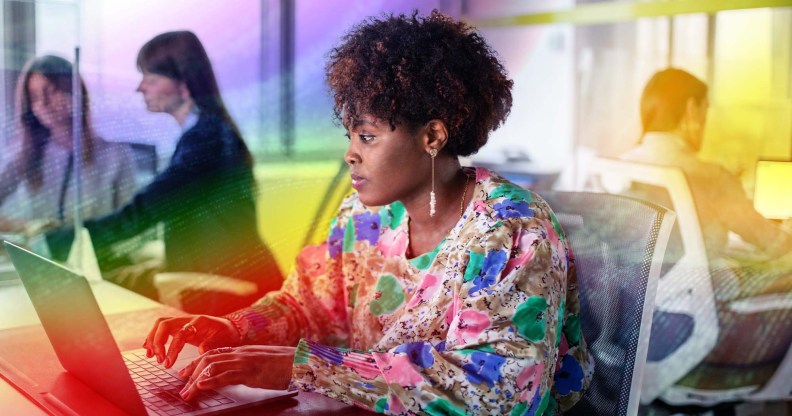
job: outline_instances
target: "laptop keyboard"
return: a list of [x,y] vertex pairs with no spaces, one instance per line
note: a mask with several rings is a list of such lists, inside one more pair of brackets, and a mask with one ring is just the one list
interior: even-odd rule
[[154,411],[157,415],[170,416],[183,414],[228,404],[235,401],[213,390],[200,392],[196,398],[189,402],[185,402],[179,395],[180,391],[185,387],[185,382],[169,373],[146,357],[144,352],[126,352],[123,356],[139,394],[147,408]]

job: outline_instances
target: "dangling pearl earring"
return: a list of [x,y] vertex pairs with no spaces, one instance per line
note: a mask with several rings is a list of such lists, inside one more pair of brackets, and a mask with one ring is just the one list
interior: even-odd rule
[[434,189],[434,183],[435,171],[434,164],[435,158],[438,153],[437,149],[431,149],[429,152],[431,158],[432,171],[431,175],[432,181],[432,186],[430,194],[430,206],[429,213],[430,217],[434,217],[436,210],[436,199]]

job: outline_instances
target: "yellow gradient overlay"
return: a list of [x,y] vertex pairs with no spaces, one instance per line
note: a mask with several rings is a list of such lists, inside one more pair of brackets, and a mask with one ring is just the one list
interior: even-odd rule
[[[258,188],[257,208],[259,233],[272,251],[283,273],[291,271],[296,257],[303,245],[304,240],[319,209],[324,196],[330,187],[333,179],[340,169],[342,161],[338,160],[297,162],[293,161],[271,162],[257,165],[255,172]],[[316,244],[324,241],[329,230],[330,223],[335,215],[344,192],[348,193],[350,180],[348,174],[344,174],[341,181],[334,191],[333,196],[320,214],[311,243]]]
[[755,206],[758,212],[767,218],[781,219],[792,218],[792,162],[782,162],[760,161],[757,166],[756,179],[755,202]]

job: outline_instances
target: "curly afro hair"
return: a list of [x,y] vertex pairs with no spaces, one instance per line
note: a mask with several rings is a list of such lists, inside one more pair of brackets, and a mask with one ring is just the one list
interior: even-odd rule
[[445,150],[451,154],[465,156],[475,153],[487,142],[489,133],[498,128],[508,115],[512,103],[511,88],[513,84],[494,52],[473,28],[462,22],[456,21],[434,10],[428,17],[419,17],[416,10],[411,16],[399,15],[386,15],[381,18],[370,18],[355,27],[342,38],[342,43],[331,51],[326,69],[326,79],[334,101],[335,119],[345,125],[364,114],[388,121],[393,129],[399,123],[405,123],[410,129],[422,125],[433,119],[441,120],[447,125],[449,137]]

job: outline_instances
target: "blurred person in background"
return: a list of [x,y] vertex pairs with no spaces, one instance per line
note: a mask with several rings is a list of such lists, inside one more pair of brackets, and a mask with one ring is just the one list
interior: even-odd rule
[[16,132],[12,141],[3,153],[3,166],[0,172],[0,231],[35,233],[35,229],[45,224],[67,224],[73,219],[76,179],[74,169],[75,163],[81,163],[82,218],[91,218],[106,214],[128,202],[135,191],[135,169],[130,149],[126,145],[105,141],[96,134],[91,122],[89,96],[81,79],[82,104],[81,113],[83,130],[81,154],[76,156],[73,151],[72,66],[67,60],[56,56],[47,55],[31,59],[22,70],[16,90],[15,111]]
[[[281,285],[283,278],[273,257],[258,235],[255,204],[256,188],[253,172],[253,160],[236,125],[229,114],[222,99],[211,63],[200,40],[189,30],[159,34],[141,47],[136,63],[143,76],[137,90],[142,94],[148,111],[167,113],[180,125],[182,133],[168,167],[132,198],[131,202],[109,215],[85,222],[97,251],[119,240],[134,236],[160,223],[164,224],[165,259],[162,272],[197,272],[234,278],[255,283],[257,289],[254,294],[243,296],[209,290],[190,290],[183,294],[181,304],[185,310],[195,313],[219,314],[238,309]],[[152,283],[155,271],[116,273],[118,283],[151,297],[157,297]],[[47,239],[54,258],[64,258],[73,240],[73,229],[64,228],[47,233]]]
[[[669,67],[653,75],[642,92],[640,113],[644,132],[639,145],[622,155],[622,159],[649,164],[677,167],[684,173],[694,200],[707,254],[718,313],[719,334],[718,343],[701,365],[688,375],[689,383],[702,388],[715,390],[761,384],[771,376],[792,343],[792,308],[782,307],[761,313],[737,314],[728,305],[737,300],[766,295],[786,300],[787,304],[792,303],[792,234],[781,224],[765,218],[758,213],[742,188],[739,178],[719,165],[702,161],[698,156],[703,140],[709,103],[707,84],[685,71]],[[747,252],[742,248],[734,249],[729,246],[729,231],[735,233],[752,246],[752,252]]]

